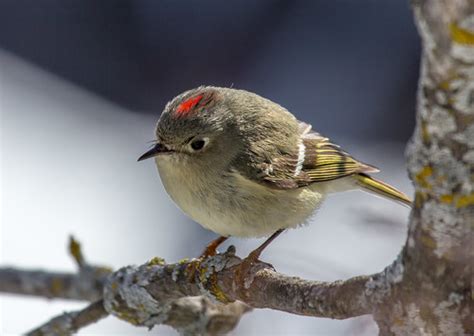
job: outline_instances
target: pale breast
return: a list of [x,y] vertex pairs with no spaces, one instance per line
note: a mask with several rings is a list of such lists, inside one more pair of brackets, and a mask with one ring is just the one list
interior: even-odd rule
[[157,162],[158,169],[165,188],[176,204],[190,217],[204,227],[223,236],[252,237],[258,237],[269,236],[277,230],[283,228],[293,228],[305,223],[318,207],[323,199],[323,195],[319,192],[308,188],[301,188],[290,190],[276,190],[256,183],[245,178],[236,172],[232,172],[224,176],[215,174],[211,182],[206,176],[201,176],[195,171],[191,174],[184,169],[177,169],[176,165],[171,160],[159,158]]

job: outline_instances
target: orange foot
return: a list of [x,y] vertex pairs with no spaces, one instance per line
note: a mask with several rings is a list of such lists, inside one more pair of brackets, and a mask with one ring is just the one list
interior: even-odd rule
[[228,237],[222,236],[221,236],[216,239],[210,242],[206,247],[202,253],[199,258],[202,259],[204,259],[208,257],[213,256],[217,254],[217,247],[221,245],[222,243],[228,239]]
[[194,282],[195,280],[196,270],[197,272],[198,267],[203,260],[209,257],[213,256],[217,254],[217,247],[223,243],[224,241],[228,239],[228,237],[221,236],[216,239],[210,242],[198,258],[198,259],[190,263],[186,270],[189,282]]

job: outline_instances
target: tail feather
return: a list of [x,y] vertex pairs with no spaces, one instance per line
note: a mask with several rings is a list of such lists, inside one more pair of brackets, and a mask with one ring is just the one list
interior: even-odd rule
[[365,174],[360,173],[354,175],[357,184],[364,189],[377,195],[396,201],[408,206],[412,207],[412,202],[407,195],[387,184],[370,176]]

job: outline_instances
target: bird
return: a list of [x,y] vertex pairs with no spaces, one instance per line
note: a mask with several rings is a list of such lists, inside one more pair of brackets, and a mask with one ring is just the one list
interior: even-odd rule
[[284,107],[255,93],[240,89],[208,86],[200,86],[180,94],[167,103],[157,123],[155,131],[156,137],[152,148],[139,157],[138,162],[153,157],[164,187],[171,198],[185,214],[205,228],[216,233],[220,236],[208,244],[200,257],[214,256],[217,252],[217,247],[229,237],[268,237],[266,241],[248,255],[248,259],[257,260],[264,249],[286,229],[300,227],[308,223],[309,218],[317,211],[328,194],[358,189],[410,206],[412,202],[403,192],[369,175],[380,171],[375,167],[356,159],[326,137],[313,130],[310,124],[300,121]]

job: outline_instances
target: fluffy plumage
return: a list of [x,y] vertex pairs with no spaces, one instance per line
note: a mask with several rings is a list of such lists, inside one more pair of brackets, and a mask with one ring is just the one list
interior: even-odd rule
[[213,87],[200,87],[181,94],[168,103],[157,125],[156,134],[159,148],[149,152],[146,157],[155,156],[158,169],[166,190],[179,207],[192,218],[205,227],[223,236],[257,237],[270,235],[279,229],[295,227],[306,222],[319,206],[327,193],[358,188],[407,204],[411,203],[404,194],[392,187],[367,175],[379,171],[374,167],[357,160],[324,137],[312,130],[310,125],[299,121],[283,107],[269,100],[247,91]]

